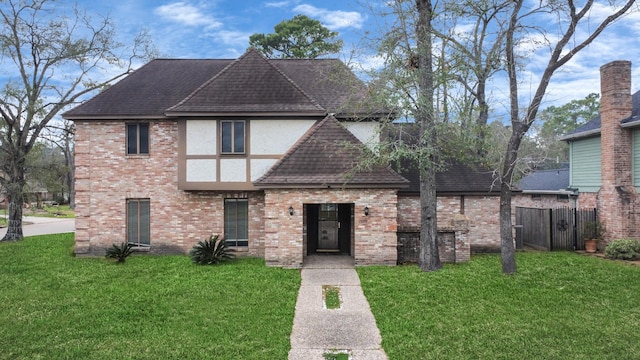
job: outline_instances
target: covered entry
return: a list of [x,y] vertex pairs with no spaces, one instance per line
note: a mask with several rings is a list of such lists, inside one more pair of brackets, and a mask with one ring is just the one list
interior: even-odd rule
[[306,227],[306,241],[307,255],[313,255],[321,253],[332,254],[331,253],[352,255],[351,251],[353,220],[353,204],[342,204],[328,203],[326,204],[305,204],[304,208]]

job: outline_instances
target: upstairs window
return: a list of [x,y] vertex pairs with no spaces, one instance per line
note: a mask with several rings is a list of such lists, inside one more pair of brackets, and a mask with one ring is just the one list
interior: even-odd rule
[[221,121],[221,154],[245,154],[245,121]]
[[126,128],[127,134],[126,133],[127,139],[127,155],[149,155],[149,123],[136,123],[134,124],[127,124]]

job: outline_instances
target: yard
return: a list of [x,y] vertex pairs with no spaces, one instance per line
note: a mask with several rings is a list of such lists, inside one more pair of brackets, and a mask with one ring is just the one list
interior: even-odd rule
[[0,243],[0,358],[21,359],[53,358],[84,359],[124,358],[131,359],[185,359],[208,358],[231,359],[285,359],[290,347],[289,341],[300,278],[298,271],[267,268],[262,260],[244,259],[220,266],[199,266],[192,264],[187,256],[131,256],[122,266],[100,258],[75,258],[71,256],[73,234],[29,237],[19,243]]
[[375,316],[383,339],[382,344],[390,359],[640,359],[640,267],[564,252],[518,253],[518,274],[512,277],[500,274],[500,258],[496,255],[475,256],[469,264],[447,265],[441,272],[423,273],[415,266],[357,268],[363,288]]
[[[95,359],[109,358],[154,359],[210,358],[229,359],[286,359],[300,277],[297,271],[265,267],[262,260],[244,259],[220,266],[196,266],[185,256],[132,256],[122,266],[101,258],[75,258],[71,256],[72,234],[25,238],[22,242],[0,244],[0,358],[23,359],[46,358]],[[500,273],[499,257],[494,255],[475,256],[469,264],[447,265],[439,272],[423,273],[415,266],[381,267],[363,267],[356,269],[382,334],[384,348],[391,359],[628,359],[640,357],[640,267],[563,252],[518,254],[519,274],[507,277]]]

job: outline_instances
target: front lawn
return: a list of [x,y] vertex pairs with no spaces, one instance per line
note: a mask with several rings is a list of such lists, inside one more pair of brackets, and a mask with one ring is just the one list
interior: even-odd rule
[[23,215],[26,216],[44,217],[65,218],[75,218],[75,211],[70,209],[70,205],[57,205],[55,206],[44,206],[40,208],[33,207],[28,209],[25,209]]
[[374,314],[383,339],[382,345],[390,359],[640,359],[640,267],[564,252],[518,254],[518,274],[512,277],[500,274],[500,258],[496,255],[475,256],[468,264],[446,265],[443,270],[432,273],[422,273],[417,266],[381,267],[362,267],[357,269],[366,296]]
[[101,258],[75,258],[71,256],[73,233],[26,238],[23,242],[0,244],[0,358],[21,359],[198,359],[285,359],[290,348],[290,337],[300,277],[297,271],[265,267],[263,259],[244,259],[218,266],[199,266],[192,264],[187,256],[131,256],[122,266]]

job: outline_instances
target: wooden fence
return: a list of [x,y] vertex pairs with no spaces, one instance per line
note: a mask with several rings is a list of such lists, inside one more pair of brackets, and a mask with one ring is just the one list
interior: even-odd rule
[[596,209],[582,209],[566,208],[543,209],[516,207],[516,244],[529,246],[535,248],[545,250],[583,250],[586,231],[586,224],[597,220]]

